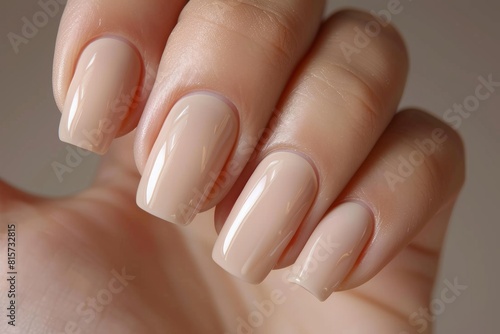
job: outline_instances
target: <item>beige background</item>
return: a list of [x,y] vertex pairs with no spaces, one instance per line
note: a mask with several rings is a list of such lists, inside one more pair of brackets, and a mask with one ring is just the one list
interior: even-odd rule
[[[30,18],[41,8],[34,1],[3,1],[0,5],[0,90],[2,107],[0,113],[0,177],[24,189],[46,195],[62,195],[76,191],[88,184],[98,164],[96,156],[86,157],[82,164],[60,182],[50,168],[53,161],[64,161],[66,146],[58,141],[57,131],[60,114],[53,101],[51,85],[51,70],[54,44],[60,12],[46,24],[27,45],[21,45],[18,55],[13,50],[6,36],[10,32],[20,33],[23,15]],[[455,302],[447,305],[444,313],[436,317],[437,333],[499,333],[497,322],[500,308],[500,289],[497,285],[500,280],[498,241],[500,230],[498,215],[500,192],[500,114],[497,109],[500,104],[500,88],[491,98],[481,103],[479,110],[463,122],[459,130],[465,140],[467,151],[468,180],[454,214],[445,249],[440,277],[436,289],[436,297],[441,290],[443,281],[456,279],[469,287]],[[456,0],[452,1],[400,0],[404,10],[392,19],[407,41],[412,63],[407,90],[401,106],[421,106],[441,117],[445,110],[474,93],[478,77],[491,75],[500,82],[500,69],[497,64],[500,59],[500,2],[493,0]],[[387,8],[387,1],[358,0],[354,1],[330,1],[329,10],[347,5],[376,11]]]

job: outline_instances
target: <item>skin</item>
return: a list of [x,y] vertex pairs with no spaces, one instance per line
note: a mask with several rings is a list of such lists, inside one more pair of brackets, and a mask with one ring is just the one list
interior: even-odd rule
[[[254,333],[321,333],[332,332],[387,333],[413,332],[424,327],[409,325],[408,315],[426,307],[430,297],[438,264],[441,242],[449,217],[450,210],[445,210],[433,219],[425,230],[374,278],[360,287],[335,294],[325,302],[320,302],[304,290],[282,280],[283,271],[275,271],[261,284],[256,286],[245,283],[224,272],[209,258],[215,235],[210,223],[211,215],[203,215],[189,227],[179,227],[152,217],[133,205],[139,176],[134,165],[130,137],[120,140],[107,157],[93,186],[78,195],[58,200],[50,200],[30,197],[4,184],[0,189],[2,200],[2,253],[6,253],[6,224],[15,223],[18,237],[17,249],[19,280],[18,326],[31,333],[64,333],[64,327],[75,322],[82,333],[186,333],[236,331],[237,317],[247,318],[255,309],[254,302],[270,300],[273,289],[280,291],[276,309]],[[110,305],[97,304],[97,309],[102,309],[93,320],[79,315],[76,310],[81,303],[86,303],[84,310],[91,308],[91,302],[86,298],[95,298],[100,290],[107,289],[114,269],[118,271],[126,267],[126,273],[136,277],[120,292],[114,295]],[[424,240],[432,240],[435,251],[421,251]],[[9,333],[9,327],[2,321],[0,328],[4,333]],[[426,332],[430,333],[432,322],[427,322]],[[1,291],[7,290],[6,282],[2,280]],[[32,314],[32,321],[26,321],[26,314]]]
[[[358,11],[342,11],[321,23],[322,0],[307,6],[301,1],[241,1],[222,19],[208,6],[216,2],[189,1],[176,24],[177,17],[185,2],[152,0],[148,7],[133,0],[85,1],[69,1],[61,23],[54,64],[54,91],[57,104],[62,109],[80,50],[96,36],[113,33],[126,37],[141,53],[145,74],[141,101],[120,125],[119,136],[137,130],[114,142],[92,187],[77,195],[60,199],[34,198],[2,183],[0,187],[1,241],[7,240],[7,225],[16,224],[19,281],[18,314],[33,314],[29,322],[19,316],[19,325],[28,333],[235,333],[242,322],[255,333],[431,333],[432,318],[421,311],[429,304],[443,240],[452,209],[465,178],[463,145],[458,135],[447,125],[421,110],[403,110],[395,115],[406,79],[408,59],[404,43],[395,29],[389,25],[350,62],[337,46],[339,41],[353,42],[355,29],[375,19]],[[231,174],[228,188],[205,204],[205,209],[217,208],[200,215],[189,227],[173,226],[139,209],[135,203],[137,187],[151,148],[171,107],[184,93],[201,88],[218,92],[233,102],[242,121],[241,138],[253,138],[263,127],[268,131],[256,149],[239,140],[230,159],[243,167],[241,174]],[[247,179],[266,155],[276,150],[295,150],[308,157],[318,174],[319,188],[314,204],[276,267],[261,285],[250,285],[228,275],[209,258],[215,239]],[[305,290],[282,279],[322,217],[345,200],[362,202],[371,210],[374,219],[370,237],[359,258],[334,295],[321,303]],[[437,128],[442,140],[414,171],[391,192],[384,175],[398,172],[399,157],[408,157],[419,150],[414,141],[430,139]],[[130,277],[124,283],[116,278],[122,270]],[[2,321],[0,331],[9,333],[10,328]],[[244,52],[246,43],[253,43],[252,52]],[[258,316],[259,305],[268,305]],[[1,282],[1,289],[8,289],[6,280]]]

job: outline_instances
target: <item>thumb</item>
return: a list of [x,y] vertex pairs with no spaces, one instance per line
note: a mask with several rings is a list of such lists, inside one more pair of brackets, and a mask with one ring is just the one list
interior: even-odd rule
[[31,216],[36,206],[37,206],[42,202],[47,200],[27,193],[14,187],[0,178],[0,227],[2,227],[20,222],[26,221],[27,217]]
[[9,184],[4,180],[0,178],[0,212],[4,212],[10,209],[14,205],[20,205],[21,203],[30,204],[34,204],[42,200],[41,198],[27,193],[27,192],[20,190]]

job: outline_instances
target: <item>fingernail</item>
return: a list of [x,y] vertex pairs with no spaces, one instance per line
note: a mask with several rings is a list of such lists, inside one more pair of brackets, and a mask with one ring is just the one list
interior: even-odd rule
[[133,102],[140,80],[142,69],[141,60],[136,50],[123,39],[108,37],[95,40],[86,47],[80,57],[66,97],[59,129],[59,136],[61,140],[99,154],[105,154],[121,126],[122,120],[126,117]]
[[190,223],[206,200],[208,195],[224,166],[231,152],[237,138],[238,128],[238,122],[235,110],[225,99],[210,93],[193,93],[179,100],[169,113],[151,152],[138,188],[137,197],[137,204],[146,211],[158,217],[171,222],[183,225]]
[[311,206],[316,195],[318,186],[315,172],[310,163],[301,156],[291,152],[279,152],[271,154],[262,160],[247,183],[232,209],[215,244],[212,255],[215,262],[228,272],[242,279],[252,283],[259,283],[266,277],[273,268]]
[[324,301],[331,295],[350,272],[364,247],[371,233],[373,223],[372,215],[365,206],[355,202],[347,202],[340,205],[331,212],[320,222],[304,247],[290,273],[288,280],[301,286],[310,292],[320,300]]

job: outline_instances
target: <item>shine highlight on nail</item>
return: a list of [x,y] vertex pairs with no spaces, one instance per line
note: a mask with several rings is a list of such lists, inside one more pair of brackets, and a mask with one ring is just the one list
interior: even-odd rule
[[109,37],[103,37],[92,42],[84,49],[79,59],[66,97],[59,129],[59,137],[63,141],[99,154],[105,154],[120,129],[121,123],[130,111],[134,103],[142,74],[142,62],[136,49],[127,42],[119,38]]
[[335,208],[319,223],[300,254],[288,277],[289,282],[298,284],[310,292],[320,300],[324,301],[335,291],[348,275],[365,246],[373,229],[373,220],[371,212],[362,204],[355,202],[345,202]]
[[291,239],[313,203],[318,189],[318,183],[316,174],[310,163],[299,154],[286,151],[272,153],[262,160],[247,183],[237,200],[225,223],[215,244],[212,255],[215,262],[228,272],[239,278],[252,283],[259,283],[266,277],[276,264],[283,251]]
[[209,193],[214,185],[213,175],[219,175],[227,161],[236,141],[238,132],[238,119],[233,106],[225,99],[209,92],[197,92],[188,95],[178,101],[169,113],[151,152],[138,188],[137,197],[137,204],[146,211],[158,217],[173,223],[184,225],[189,224],[200,210],[207,199]]

